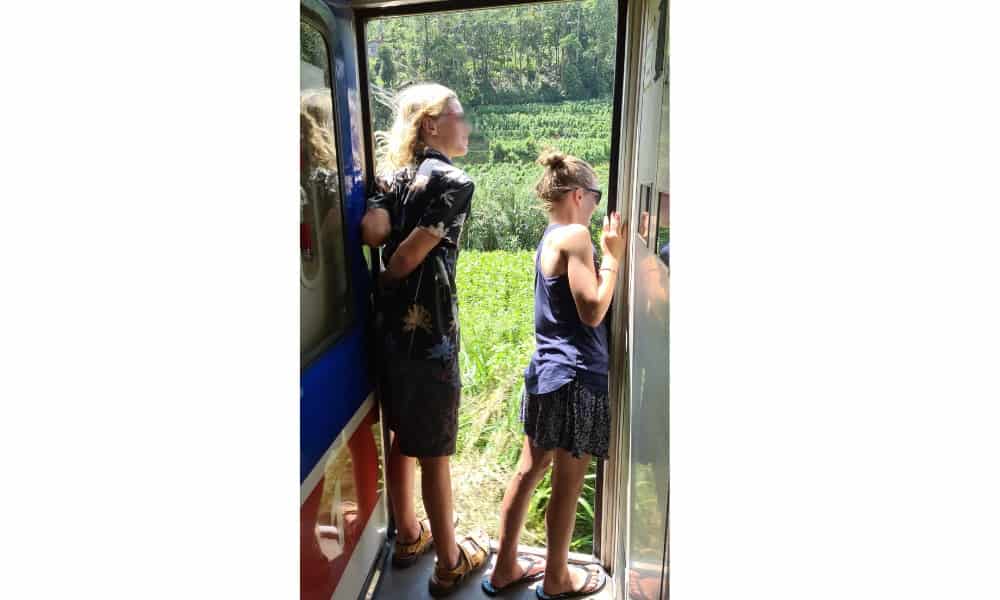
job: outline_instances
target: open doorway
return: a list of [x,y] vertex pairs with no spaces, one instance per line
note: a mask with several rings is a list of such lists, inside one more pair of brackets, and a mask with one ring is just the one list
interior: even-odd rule
[[[374,131],[387,130],[391,116],[389,101],[393,93],[410,83],[434,81],[455,89],[472,125],[469,153],[456,161],[476,183],[472,210],[462,236],[457,280],[462,336],[460,362],[463,385],[457,451],[452,463],[455,510],[461,517],[463,530],[482,526],[494,540],[498,537],[498,506],[516,465],[523,437],[519,416],[524,370],[534,349],[533,324],[534,251],[546,224],[546,215],[539,207],[532,189],[542,170],[533,162],[547,145],[586,160],[595,167],[603,197],[608,198],[618,9],[615,0],[579,0],[371,19],[364,25],[371,118]],[[572,552],[593,553],[598,486],[595,460],[583,486],[571,548]],[[521,540],[526,545],[545,546],[544,508],[551,488],[548,475],[536,491]],[[599,250],[597,234],[608,205],[604,202],[595,214],[590,231]]]

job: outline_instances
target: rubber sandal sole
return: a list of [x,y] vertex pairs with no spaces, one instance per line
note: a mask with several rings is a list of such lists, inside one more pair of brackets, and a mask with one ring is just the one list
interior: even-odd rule
[[[498,595],[515,586],[538,581],[544,578],[545,572],[544,570],[531,574],[526,574],[502,587],[496,587],[490,581],[490,575],[483,578],[481,587],[486,594],[492,597]],[[543,560],[537,557],[523,555],[518,558],[526,557],[531,562],[527,570],[529,571]]]
[[494,586],[490,582],[488,577],[483,579],[481,587],[486,594],[490,596],[496,596],[505,592],[515,586],[527,583],[532,583],[544,579],[544,571],[530,575],[526,575],[516,580],[509,583],[508,585],[498,588]]
[[552,595],[546,595],[540,585],[536,590],[536,595],[539,600],[566,600],[576,598],[583,598],[597,594],[603,590],[607,583],[607,577],[602,571],[600,574],[600,583],[595,589],[588,591],[573,591]]

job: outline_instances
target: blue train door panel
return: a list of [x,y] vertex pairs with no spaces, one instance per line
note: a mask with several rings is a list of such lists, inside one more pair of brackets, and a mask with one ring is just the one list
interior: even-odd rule
[[300,1],[300,358],[300,597],[310,599],[357,598],[386,538],[387,513],[382,474],[381,427],[367,370],[366,357],[370,280],[359,238],[359,227],[364,208],[364,157],[355,35],[352,12],[346,7],[329,6],[316,0]]

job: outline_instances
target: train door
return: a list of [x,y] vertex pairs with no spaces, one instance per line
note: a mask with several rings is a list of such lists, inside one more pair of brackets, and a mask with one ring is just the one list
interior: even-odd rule
[[359,223],[364,210],[364,149],[360,132],[359,87],[352,11],[313,0],[302,0],[300,7],[300,365],[300,597],[312,599],[356,599],[363,590],[373,565],[386,544],[387,512],[382,483],[381,430],[368,376],[366,362],[369,280],[359,238]]
[[669,466],[668,377],[668,346],[669,338],[668,293],[669,286],[668,99],[666,54],[667,0],[647,0],[643,3],[642,42],[639,58],[638,123],[637,156],[632,198],[633,225],[630,232],[632,253],[631,280],[632,285],[630,375],[631,397],[629,471],[629,517],[627,582],[629,598],[664,598],[668,597],[667,558]]
[[606,564],[614,565],[618,597],[644,600],[668,597],[669,427],[668,411],[669,275],[669,110],[667,46],[668,12],[667,0],[643,0],[629,3],[625,74],[620,102],[622,111],[621,196],[619,208],[629,224],[628,277],[616,298],[626,298],[626,306],[615,315],[614,329],[625,332],[612,363],[620,375],[611,395],[617,399],[617,464],[610,468],[606,509],[616,513],[616,519],[607,521],[608,531],[604,537],[608,548],[601,555]]

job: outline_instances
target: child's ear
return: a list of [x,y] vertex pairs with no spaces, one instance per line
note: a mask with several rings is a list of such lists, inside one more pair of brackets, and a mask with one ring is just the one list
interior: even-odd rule
[[431,135],[435,135],[437,132],[437,125],[434,119],[428,117],[424,117],[421,122],[420,129],[425,133]]

